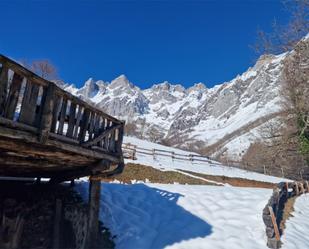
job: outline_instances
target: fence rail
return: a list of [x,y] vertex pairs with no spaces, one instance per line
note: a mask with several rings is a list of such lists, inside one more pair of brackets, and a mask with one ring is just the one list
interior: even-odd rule
[[211,160],[208,156],[204,156],[196,154],[189,153],[187,154],[181,154],[171,150],[155,149],[156,148],[151,149],[143,148],[137,146],[130,143],[123,143],[122,149],[124,154],[124,157],[128,159],[135,160],[137,159],[137,153],[152,156],[155,160],[157,156],[167,157],[170,158],[174,160],[181,160],[193,162],[195,161],[221,165],[221,164]]
[[121,147],[125,123],[110,116],[73,95],[61,89],[57,85],[38,76],[15,62],[4,56],[0,55],[0,122],[27,131],[38,133],[39,141],[43,143],[49,138],[56,139],[67,143],[76,144],[86,148],[117,154],[121,154]]

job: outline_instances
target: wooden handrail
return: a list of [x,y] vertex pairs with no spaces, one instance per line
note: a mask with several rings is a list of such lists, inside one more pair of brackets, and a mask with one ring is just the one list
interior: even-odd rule
[[[16,62],[7,57],[0,54],[0,64],[3,64],[0,68],[0,116],[21,124],[25,124],[38,130],[39,140],[42,143],[46,143],[50,134],[55,138],[62,141],[68,141],[68,143],[80,144],[87,147],[93,145],[109,152],[121,154],[121,148],[124,126],[124,121],[119,120],[107,114],[76,96],[64,90],[51,81],[44,79]],[[23,100],[20,104],[20,113],[16,121],[16,116],[15,111],[21,94]],[[13,79],[9,90],[8,77],[9,70],[13,71]],[[26,86],[23,91],[23,83]],[[26,81],[22,81],[25,77]],[[99,131],[102,131],[100,135]]]

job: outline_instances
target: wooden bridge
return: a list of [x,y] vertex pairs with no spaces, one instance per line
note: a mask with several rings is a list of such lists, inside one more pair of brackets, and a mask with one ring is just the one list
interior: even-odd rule
[[40,77],[7,57],[0,55],[0,176],[29,177],[42,177],[51,178],[51,181],[59,182],[85,176],[108,176],[122,172],[124,166],[121,146],[123,138],[124,122],[114,118],[60,88],[54,83]]

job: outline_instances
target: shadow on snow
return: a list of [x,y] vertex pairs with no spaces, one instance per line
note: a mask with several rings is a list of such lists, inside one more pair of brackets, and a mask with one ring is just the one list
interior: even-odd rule
[[149,187],[143,184],[134,184],[130,185],[118,184],[102,184],[102,191],[100,217],[106,226],[111,229],[111,233],[116,234],[116,242],[117,248],[131,248],[137,249],[142,248],[161,249],[179,242],[210,235],[212,232],[212,227],[206,222],[183,208],[176,203],[182,194],[169,192],[161,189]]

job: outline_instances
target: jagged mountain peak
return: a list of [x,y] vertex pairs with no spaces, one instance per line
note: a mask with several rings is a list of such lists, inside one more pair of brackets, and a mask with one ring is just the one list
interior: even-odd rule
[[110,82],[112,83],[109,84],[109,88],[111,88],[111,89],[120,87],[123,88],[135,88],[135,87],[124,74],[123,74],[119,76]]

